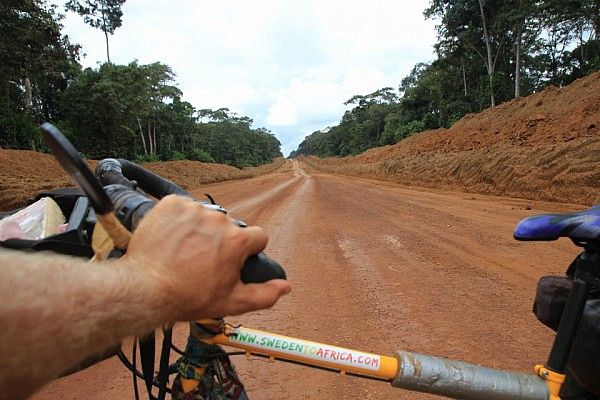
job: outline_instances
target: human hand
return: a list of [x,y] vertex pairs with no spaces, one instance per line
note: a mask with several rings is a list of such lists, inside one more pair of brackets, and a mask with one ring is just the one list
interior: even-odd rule
[[263,250],[267,242],[267,236],[263,229],[258,227],[239,228],[226,215],[206,208],[185,198],[174,196],[168,196],[161,200],[157,205],[144,219],[134,233],[124,260],[130,267],[147,275],[155,285],[156,295],[164,298],[172,320],[191,320],[238,314],[270,307],[282,296],[292,290],[286,280],[273,280],[259,284],[244,284],[240,279],[240,270],[247,258]]

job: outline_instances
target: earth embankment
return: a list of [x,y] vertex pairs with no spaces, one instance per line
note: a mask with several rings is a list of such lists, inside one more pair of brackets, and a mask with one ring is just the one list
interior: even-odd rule
[[519,98],[477,114],[468,114],[449,129],[442,129],[415,134],[395,145],[376,148],[354,157],[320,159],[312,156],[305,159],[312,167],[323,171],[392,181],[408,185],[421,186],[469,192],[584,204],[600,203],[600,73],[596,73],[563,88],[550,87],[543,91],[525,98]]
[[[13,209],[25,205],[28,199],[42,191],[61,187],[72,186],[69,177],[51,155],[32,151],[0,149],[0,211]],[[177,161],[146,163],[142,165],[152,171],[170,180],[187,189],[210,183],[236,179],[246,179],[274,171],[283,165],[283,159],[276,159],[273,163],[257,167],[240,169],[226,165],[216,164],[210,164],[193,161]],[[89,164],[93,169],[96,165],[97,161],[89,160]]]

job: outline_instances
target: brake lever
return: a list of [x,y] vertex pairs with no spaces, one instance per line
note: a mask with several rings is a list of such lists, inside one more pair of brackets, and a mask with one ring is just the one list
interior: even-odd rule
[[45,123],[41,126],[42,136],[46,144],[58,162],[76,184],[85,194],[88,198],[96,214],[97,220],[100,223],[112,240],[115,247],[121,249],[126,249],[131,238],[131,233],[120,222],[113,213],[114,209],[114,205],[105,192],[101,184],[95,177],[92,171],[68,139],[53,125],[49,123]]

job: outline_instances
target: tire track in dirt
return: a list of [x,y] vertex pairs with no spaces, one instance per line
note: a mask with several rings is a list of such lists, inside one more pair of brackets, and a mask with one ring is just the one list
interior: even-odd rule
[[[295,182],[300,178],[298,188],[289,199],[287,205],[261,218],[261,211],[250,211],[250,219],[259,218],[271,237],[268,252],[286,267],[289,279],[294,283],[294,291],[271,310],[255,313],[235,320],[246,325],[298,337],[340,345],[349,342],[353,329],[344,328],[344,323],[352,327],[357,305],[347,302],[352,278],[347,276],[346,282],[341,283],[328,277],[331,265],[335,263],[336,243],[322,240],[326,235],[326,224],[315,223],[315,217],[318,200],[313,179],[296,166],[290,178]],[[360,382],[354,379],[283,363],[272,363],[259,358],[235,361],[246,384],[251,398],[261,399],[316,398],[356,398],[357,393],[362,393],[367,399],[368,393]],[[315,319],[315,308],[321,308],[319,315],[324,311],[331,317]]]
[[[351,179],[322,177],[325,187],[332,187],[332,180],[336,180],[336,191],[330,195],[330,200],[337,198],[337,209],[344,214],[344,220],[354,219],[360,230],[349,231],[346,235],[354,235],[355,242],[363,245],[362,250],[373,260],[371,264],[383,270],[378,272],[391,281],[396,281],[395,286],[383,286],[381,292],[400,296],[397,300],[404,298],[411,302],[410,322],[422,321],[426,328],[422,331],[421,340],[410,339],[410,346],[414,350],[465,358],[471,361],[518,369],[528,370],[532,360],[545,359],[543,341],[549,337],[548,332],[535,322],[530,310],[537,276],[551,271],[542,269],[547,265],[552,266],[551,270],[561,271],[576,252],[572,246],[551,244],[546,255],[531,258],[532,269],[514,263],[514,259],[504,255],[504,248],[490,248],[490,242],[499,241],[497,227],[483,229],[477,218],[467,219],[458,223],[459,217],[452,222],[459,228],[459,233],[447,234],[447,216],[435,209],[408,202],[405,209],[401,197],[396,201],[365,182],[353,183]],[[482,350],[492,342],[501,343],[506,351],[492,360],[482,357]],[[523,325],[524,319],[535,328],[536,335],[528,328],[523,330],[520,335],[514,335],[514,329],[505,329],[504,325]],[[346,191],[340,186],[361,187],[353,196],[339,196]],[[500,276],[495,268],[501,263],[508,263]],[[407,307],[396,307],[400,317]],[[394,301],[393,296],[388,296],[382,301]],[[464,331],[457,330],[455,326],[465,326]],[[528,250],[523,245],[515,250]],[[372,207],[360,207],[361,202]],[[401,340],[398,347],[405,347]],[[340,199],[345,200],[345,206],[341,204]],[[557,259],[565,262],[556,264]]]
[[[289,258],[288,270],[290,279],[294,285],[294,292],[270,311],[264,311],[247,317],[246,324],[308,339],[344,346],[390,354],[395,349],[380,346],[386,339],[385,329],[375,330],[371,328],[380,326],[382,313],[389,305],[377,301],[373,296],[381,282],[372,283],[368,276],[373,265],[363,253],[357,252],[357,244],[348,237],[339,237],[339,227],[346,221],[338,219],[322,196],[323,185],[307,178],[302,190],[297,193],[294,205],[288,209],[294,216],[284,213],[291,235],[272,229],[269,219],[264,224],[275,242],[274,247],[283,245]],[[272,364],[261,359],[253,359],[245,362],[237,362],[238,368],[247,383],[249,392],[253,398],[262,399],[310,398],[380,398],[400,395],[385,383],[366,381],[279,363]],[[373,335],[380,335],[374,345]],[[423,395],[411,394],[411,398],[418,398]],[[302,224],[288,224],[300,220]],[[287,384],[273,384],[273,380]],[[415,325],[407,321],[404,325]]]

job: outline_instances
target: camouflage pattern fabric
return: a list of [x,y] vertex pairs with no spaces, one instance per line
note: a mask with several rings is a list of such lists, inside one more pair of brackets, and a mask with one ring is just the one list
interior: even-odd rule
[[240,381],[228,356],[220,346],[205,343],[200,339],[212,336],[217,333],[218,325],[223,321],[214,321],[214,324],[204,324],[190,323],[191,330],[184,356],[177,361],[178,375],[172,384],[172,400],[247,400],[248,398],[243,385]]

